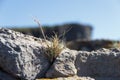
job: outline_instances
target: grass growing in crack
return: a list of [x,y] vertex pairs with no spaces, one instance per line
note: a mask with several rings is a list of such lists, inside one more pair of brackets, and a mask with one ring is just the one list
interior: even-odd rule
[[65,47],[60,40],[56,34],[54,34],[56,35],[51,38],[50,39],[52,43],[49,44],[51,45],[47,45],[46,52],[46,53],[50,60],[50,62],[53,62],[55,59],[59,54]]
[[53,33],[56,35],[54,37],[53,35],[50,39],[49,37],[50,42],[51,40],[50,44],[47,40],[42,27],[41,26],[39,21],[35,19],[34,20],[39,26],[42,33],[43,37],[45,41],[45,43],[47,46],[47,48],[45,48],[45,53],[51,63],[53,63],[53,62],[60,53],[65,47],[65,46],[62,41],[61,41],[57,35],[58,34]]

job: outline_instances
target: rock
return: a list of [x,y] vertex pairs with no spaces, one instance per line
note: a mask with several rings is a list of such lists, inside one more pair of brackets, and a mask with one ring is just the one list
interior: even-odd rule
[[98,77],[114,77],[112,78],[116,77],[120,77],[120,49],[103,49],[105,48],[95,51],[90,52],[84,51],[79,51],[77,56],[76,59],[75,65],[77,69],[77,75],[79,76],[83,76]]
[[120,80],[120,77],[96,77],[93,79],[98,80]]
[[54,78],[58,80],[103,80],[119,80],[120,78],[120,49],[116,48],[108,49],[103,48],[98,50],[89,52],[87,51],[78,51],[67,49],[67,48],[62,51],[57,57],[53,63],[52,65],[44,52],[46,47],[45,40],[26,35],[7,29],[0,28],[0,80],[33,80],[37,78],[41,78],[46,76],[48,78]]
[[18,80],[8,74],[4,73],[6,72],[0,71],[0,80]]
[[94,78],[86,77],[82,77],[74,76],[72,77],[62,77],[50,79],[46,78],[48,79],[43,78],[41,79],[35,79],[38,80],[96,80]]
[[62,51],[58,57],[57,57],[52,66],[48,71],[46,74],[46,77],[54,78],[59,77],[65,77],[72,76],[76,75],[77,71],[74,64],[76,57],[76,53],[77,51],[66,49]]
[[99,77],[110,77],[115,78],[113,77],[119,78],[120,74],[120,65],[119,67],[120,63],[119,64],[120,60],[120,49],[114,48],[116,49],[103,49],[105,48],[94,51],[90,52],[84,51],[76,51],[67,49],[62,51],[61,53],[56,59],[52,66],[48,71],[46,74],[46,77],[52,77],[50,78],[61,77],[67,77],[76,75],[80,77],[82,76]]
[[96,80],[94,78],[86,77],[70,77],[66,78],[62,77],[57,79],[60,80]]
[[21,33],[17,32],[7,29],[0,28],[0,66],[3,70],[16,77],[19,77],[21,79],[34,80],[32,79],[43,77],[50,65],[50,63],[45,55],[43,51],[43,49],[45,46],[44,41],[41,39],[36,38],[31,36],[25,35]]

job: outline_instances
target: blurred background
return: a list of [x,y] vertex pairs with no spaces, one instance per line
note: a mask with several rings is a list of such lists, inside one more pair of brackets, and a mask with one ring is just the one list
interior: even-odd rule
[[[33,17],[35,17],[39,19],[40,20],[40,24],[44,27],[45,33],[47,36],[51,36],[52,34],[51,32],[55,31],[59,33],[56,33],[59,35],[64,32],[64,31],[69,29],[70,26],[71,30],[64,36],[66,37],[65,39],[66,41],[85,40],[100,40],[97,43],[101,41],[101,39],[105,42],[107,40],[112,40],[112,45],[114,42],[115,41],[119,41],[120,39],[120,14],[120,0],[58,0],[60,1],[56,0],[0,0],[0,27],[12,28],[13,29],[22,32],[26,34],[35,35],[33,36],[39,37],[40,34],[38,30],[38,26],[37,23],[34,22]],[[70,35],[72,35],[72,39],[71,37]]]

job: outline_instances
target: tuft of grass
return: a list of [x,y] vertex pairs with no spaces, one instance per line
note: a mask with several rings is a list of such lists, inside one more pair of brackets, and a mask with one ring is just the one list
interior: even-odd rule
[[47,56],[50,62],[53,63],[53,62],[60,53],[65,47],[65,46],[61,40],[59,38],[56,33],[55,34],[54,32],[55,36],[53,36],[50,38],[49,38],[51,42],[48,42],[44,33],[43,29],[40,24],[39,20],[35,19],[34,21],[38,24],[42,33],[43,37],[45,41],[45,43],[47,46],[45,49],[45,53]]
[[51,63],[52,62],[53,62],[59,54],[65,47],[63,43],[61,41],[56,34],[54,34],[56,35],[51,38],[50,39],[51,43],[46,45],[48,46],[47,47],[45,51],[46,51],[46,54],[49,58]]

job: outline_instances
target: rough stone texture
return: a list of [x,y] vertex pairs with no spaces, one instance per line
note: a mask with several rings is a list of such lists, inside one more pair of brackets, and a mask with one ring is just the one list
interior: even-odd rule
[[[115,48],[109,49],[101,48],[103,49],[101,49],[94,51],[90,52],[84,51],[80,51],[66,50],[61,53],[57,58],[50,69],[49,70],[46,75],[48,77],[66,77],[75,75],[75,74],[79,76],[79,77],[83,76],[98,77],[100,78],[96,78],[96,80],[99,79],[104,79],[108,80],[109,79],[113,79],[113,78],[117,80],[118,79],[120,79],[120,49]],[[77,68],[77,72],[76,74],[76,70]]]
[[63,77],[59,78],[57,79],[59,80],[96,80],[94,78],[86,77],[75,77],[77,76],[74,77],[62,78]]
[[35,79],[38,80],[96,80],[94,78],[86,77],[82,77],[75,76],[71,77],[62,77],[50,79],[45,78],[47,79],[44,78],[42,79]]
[[93,79],[98,80],[120,80],[120,77],[96,77]]
[[[48,57],[44,54],[44,52],[43,48],[47,47],[46,46],[44,40],[40,39],[30,36],[26,35],[7,29],[0,28],[0,80],[25,80],[23,79],[32,80],[37,78],[46,77],[51,78],[58,77],[55,79],[62,80],[95,80],[120,80],[120,49],[116,48],[108,49],[103,48],[98,50],[89,52],[87,51],[78,51],[67,49],[65,49],[61,52],[53,63],[54,64],[50,64]],[[79,78],[75,78],[74,76],[76,75],[80,77]],[[68,78],[63,78],[66,77]],[[93,78],[88,78],[91,77]]]
[[79,76],[83,76],[98,77],[120,77],[120,49],[103,49],[105,48],[95,51],[90,52],[84,51],[79,51],[77,56],[76,59],[75,65],[77,69],[77,75]]
[[120,78],[116,77],[97,77],[93,78],[89,77],[76,77],[72,76],[74,77],[62,77],[50,79],[48,78],[36,79],[37,80],[120,80]]
[[53,77],[51,78],[56,77],[66,77],[75,75],[77,72],[74,64],[76,56],[77,51],[66,49],[65,50],[64,49],[56,59],[52,66],[48,71],[46,74],[46,77]]
[[[30,36],[22,34],[18,32],[17,32],[7,29],[0,28],[0,67],[5,71],[14,76],[19,77],[22,79],[32,80],[36,78],[36,77],[40,77],[44,76],[45,73],[49,67],[50,64],[47,58],[43,52],[42,53],[43,49],[44,41],[43,41],[40,39]],[[43,43],[40,43],[41,42]]]

